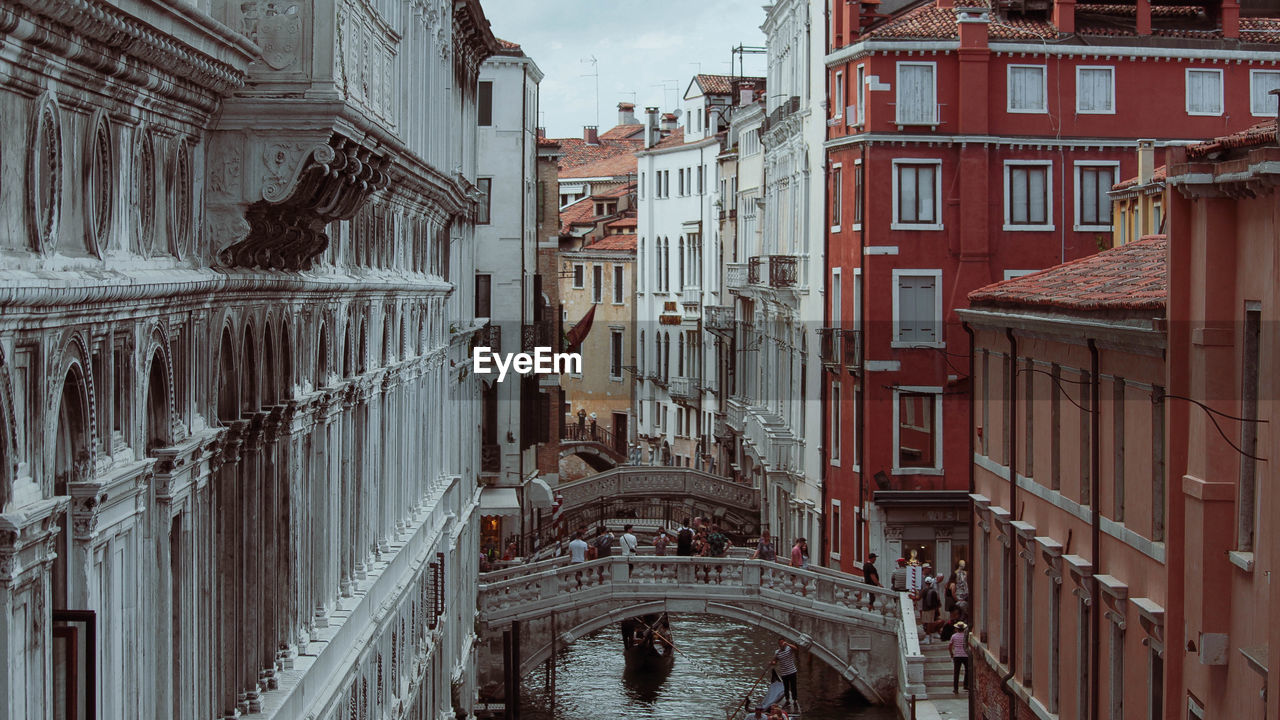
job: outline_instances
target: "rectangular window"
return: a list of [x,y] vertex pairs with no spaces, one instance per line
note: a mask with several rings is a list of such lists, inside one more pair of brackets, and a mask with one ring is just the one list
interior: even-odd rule
[[478,188],[481,194],[481,198],[477,210],[476,224],[481,225],[490,224],[491,198],[491,194],[492,178],[478,178],[476,182]]
[[1223,75],[1221,69],[1186,69],[1186,110],[1189,115],[1212,116],[1220,116],[1223,112]]
[[583,289],[585,286],[585,274],[584,265],[580,264],[573,264],[573,289]]
[[940,271],[929,271],[922,273],[893,270],[896,285],[893,307],[894,333],[894,346],[899,347],[921,344],[933,346],[941,342],[941,315]]
[[855,385],[853,392],[852,403],[852,421],[851,425],[852,435],[853,470],[859,471],[861,454],[860,439],[858,433],[858,418],[861,406],[861,389]]
[[835,165],[832,171],[831,212],[831,228],[832,232],[840,230],[841,222],[842,188],[842,167],[839,165]]
[[928,470],[940,470],[940,451],[941,429],[936,421],[940,408],[941,394],[935,388],[920,392],[910,388],[895,390],[896,399],[895,412],[895,471]]
[[854,90],[854,99],[856,107],[856,124],[861,125],[865,124],[865,65],[858,65],[856,71],[856,84]]
[[1045,65],[1009,65],[1007,78],[1008,90],[1007,110],[1011,113],[1047,113],[1046,70]]
[[1007,161],[1005,165],[1005,230],[1053,230],[1050,214],[1052,209],[1050,163]]
[[705,171],[705,166],[699,166],[697,169],[697,192],[700,196],[704,193]]
[[832,499],[831,503],[830,534],[830,557],[834,560],[840,560],[842,552],[842,532],[841,501]]
[[593,265],[592,270],[593,274],[592,297],[592,302],[597,304],[602,302],[603,298],[603,269],[601,265]]
[[830,418],[831,426],[830,445],[831,449],[830,453],[831,463],[839,466],[841,451],[841,384],[834,381],[831,386],[831,413]]
[[491,318],[491,275],[487,274],[477,274],[475,277],[475,290],[474,317],[479,318]]
[[1076,73],[1076,112],[1082,114],[1115,114],[1114,67],[1079,66]]
[[480,81],[478,88],[478,126],[490,126],[494,123],[492,121],[493,101],[493,82],[489,81]]
[[1251,114],[1257,117],[1273,118],[1277,116],[1277,96],[1270,93],[1275,90],[1280,89],[1280,70],[1250,70],[1250,96]]
[[860,230],[862,225],[863,213],[862,197],[863,191],[863,166],[861,160],[857,160],[854,166],[853,216],[854,230]]
[[1112,202],[1107,193],[1118,180],[1118,163],[1105,165],[1076,165],[1076,204],[1075,231],[1090,230],[1106,231],[1112,228]]
[[623,331],[619,330],[610,330],[610,375],[611,379],[622,379],[623,352]]
[[1163,221],[1162,204],[1158,201],[1153,202],[1152,211],[1152,233],[1158,234],[1163,232]]
[[844,72],[837,71],[835,74],[835,88],[832,105],[833,107],[833,117],[838,118],[843,117],[845,103]]
[[940,161],[895,161],[893,178],[894,212],[893,229],[941,229],[941,213]]
[[640,174],[640,180],[638,185],[638,189],[639,199],[645,199],[646,173],[642,171]]
[[1258,303],[1250,302],[1246,306],[1242,359],[1241,392],[1241,415],[1243,420],[1239,425],[1241,433],[1237,508],[1237,549],[1242,552],[1253,552],[1257,509],[1257,461],[1250,456],[1258,456],[1258,414],[1259,400],[1261,311]]
[[896,123],[900,125],[934,125],[938,124],[935,80],[936,62],[898,62],[897,68]]
[[613,304],[622,304],[624,296],[624,266],[620,265],[613,265]]

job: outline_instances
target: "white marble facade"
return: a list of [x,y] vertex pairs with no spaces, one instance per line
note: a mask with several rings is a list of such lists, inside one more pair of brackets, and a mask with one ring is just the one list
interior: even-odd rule
[[498,49],[477,0],[115,0],[0,0],[0,377],[0,720],[82,717],[91,703],[98,718],[210,719],[246,715],[324,720],[452,717],[475,697],[474,631],[479,445],[479,387],[469,368],[473,321],[476,81],[480,63]]

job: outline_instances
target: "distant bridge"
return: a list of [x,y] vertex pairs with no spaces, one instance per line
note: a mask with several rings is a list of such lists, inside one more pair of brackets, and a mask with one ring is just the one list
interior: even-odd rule
[[614,556],[586,563],[567,564],[561,559],[481,575],[479,591],[480,685],[492,692],[502,687],[502,633],[520,620],[521,677],[547,660],[555,649],[623,619],[649,613],[706,614],[729,618],[782,636],[834,669],[873,703],[898,703],[907,691],[923,696],[923,657],[919,649],[914,611],[908,596],[865,584],[846,574],[823,569],[798,569],[771,561],[726,558],[634,556],[626,559]]
[[626,462],[628,448],[624,438],[616,437],[609,431],[599,425],[565,425],[561,435],[560,456],[562,460],[574,455],[580,457],[588,466],[599,472],[604,472]]

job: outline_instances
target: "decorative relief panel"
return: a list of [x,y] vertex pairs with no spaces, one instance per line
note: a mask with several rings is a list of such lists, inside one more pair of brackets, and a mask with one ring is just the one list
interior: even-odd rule
[[190,145],[185,138],[180,138],[175,142],[171,161],[170,184],[168,198],[170,229],[170,250],[175,257],[184,260],[190,251],[193,232],[194,186]]
[[132,199],[135,215],[135,228],[138,252],[146,256],[153,254],[155,238],[157,181],[154,142],[150,132],[146,127],[137,129],[137,136],[134,144],[133,173],[131,185],[133,195]]
[[84,205],[87,243],[91,252],[100,259],[104,257],[109,247],[114,195],[117,184],[113,139],[109,119],[100,109],[89,124],[84,166],[85,198]]
[[51,253],[56,247],[62,197],[62,137],[59,109],[51,93],[46,93],[37,103],[31,129],[31,139],[28,156],[28,224],[33,247],[38,253]]
[[303,8],[301,3],[291,0],[259,0],[255,2],[242,3],[242,32],[257,43],[262,51],[262,60],[270,69],[279,71],[299,69],[303,34]]

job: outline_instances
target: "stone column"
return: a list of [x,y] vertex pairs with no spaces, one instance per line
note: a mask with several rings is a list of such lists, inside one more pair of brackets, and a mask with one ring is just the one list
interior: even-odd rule
[[266,413],[258,412],[249,417],[244,436],[244,448],[240,466],[240,481],[241,531],[240,540],[241,564],[240,601],[242,614],[240,644],[240,656],[237,661],[240,672],[240,687],[246,692],[241,711],[252,713],[261,712],[259,673],[264,664],[260,653],[263,628],[262,570],[264,549],[262,525],[263,511],[261,497],[264,479],[263,464]]
[[340,410],[341,414],[340,424],[342,435],[340,446],[342,455],[338,458],[340,498],[341,507],[338,519],[340,523],[337,530],[340,559],[340,592],[343,597],[353,597],[352,574],[355,565],[354,532],[357,523],[358,509],[355,503],[355,463],[353,459],[357,453],[355,437],[357,431],[353,410],[355,393],[353,383],[342,389]]
[[[328,451],[330,446],[329,409],[330,394],[325,394],[315,400],[315,424],[310,437],[309,469],[310,505],[308,516],[308,575],[310,609],[313,614],[312,625],[314,629],[328,627],[328,614],[327,599],[329,567],[328,552],[329,548],[328,525],[330,478]],[[313,630],[309,638],[314,641],[319,637]]]
[[247,696],[241,695],[239,666],[242,661],[239,636],[243,628],[241,597],[242,574],[240,568],[242,549],[239,543],[242,509],[240,505],[240,454],[247,425],[245,421],[234,421],[226,430],[220,451],[210,463],[216,477],[212,486],[214,507],[216,516],[217,566],[217,641],[211,651],[216,668],[216,708],[222,718],[234,719],[241,710],[240,703],[247,711]]

